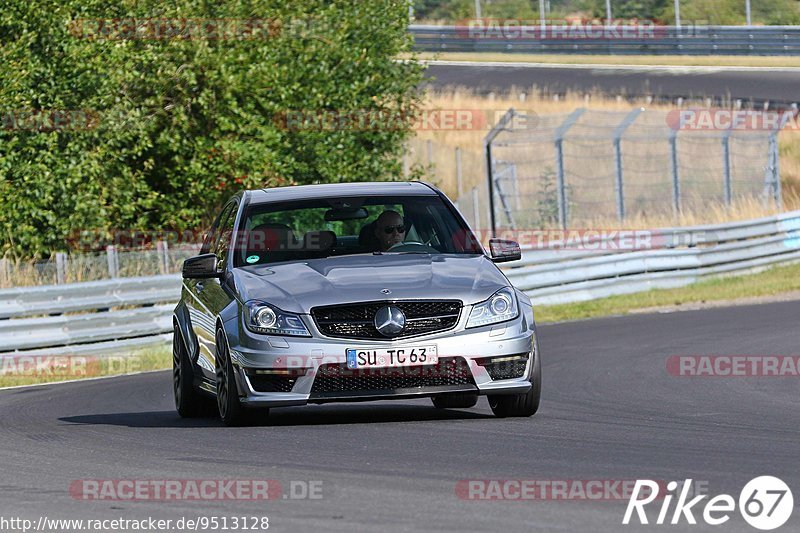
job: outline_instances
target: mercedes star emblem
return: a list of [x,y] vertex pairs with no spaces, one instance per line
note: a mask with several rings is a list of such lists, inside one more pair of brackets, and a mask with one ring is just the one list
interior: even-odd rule
[[398,307],[387,306],[379,309],[376,313],[374,319],[374,324],[378,332],[387,337],[396,335],[404,329],[405,325],[405,315]]

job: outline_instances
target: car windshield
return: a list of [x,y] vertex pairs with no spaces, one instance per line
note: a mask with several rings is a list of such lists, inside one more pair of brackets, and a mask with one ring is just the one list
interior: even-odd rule
[[321,258],[332,256],[371,253],[478,254],[484,253],[473,234],[438,196],[368,196],[325,198],[289,202],[253,204],[247,208],[241,224],[235,251],[235,266],[239,266]]

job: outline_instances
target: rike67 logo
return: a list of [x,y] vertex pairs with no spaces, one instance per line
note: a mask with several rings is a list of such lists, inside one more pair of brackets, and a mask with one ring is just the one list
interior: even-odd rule
[[[660,509],[654,524],[680,524],[684,519],[687,524],[698,524],[694,513],[702,513],[702,519],[709,525],[722,525],[729,521],[731,515],[736,509],[737,503],[733,496],[726,494],[720,494],[709,499],[704,506],[698,505],[709,495],[700,495],[688,500],[692,480],[688,479],[680,485],[675,481],[668,482],[666,494],[659,494],[659,483],[651,480],[637,480],[630,498],[622,523],[626,525],[630,524],[635,512],[639,523],[645,525],[650,523],[644,507],[662,497]],[[773,530],[785,524],[791,516],[794,504],[791,490],[781,479],[770,476],[760,476],[749,481],[740,492],[738,500],[738,509],[745,521],[754,528],[761,530]],[[678,496],[670,517],[671,506],[674,496]],[[640,494],[646,495],[640,498]]]

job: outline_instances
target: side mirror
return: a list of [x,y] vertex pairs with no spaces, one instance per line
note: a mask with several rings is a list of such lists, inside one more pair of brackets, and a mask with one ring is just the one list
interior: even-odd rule
[[209,253],[188,258],[184,262],[182,269],[182,277],[188,279],[199,279],[218,278],[220,276],[217,270],[217,257],[214,253]]
[[490,239],[489,243],[492,262],[499,263],[520,260],[521,258],[521,249],[519,244],[515,241],[500,239]]

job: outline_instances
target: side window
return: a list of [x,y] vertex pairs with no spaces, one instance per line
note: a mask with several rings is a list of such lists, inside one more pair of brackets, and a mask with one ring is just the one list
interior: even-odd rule
[[233,203],[228,203],[223,209],[205,236],[203,244],[201,248],[200,254],[207,254],[215,251],[215,247],[219,236],[219,229],[221,222],[225,220],[229,213]]
[[227,260],[230,249],[233,233],[238,204],[232,201],[226,209],[227,212],[220,223],[218,232],[220,237],[215,244],[213,251],[219,259],[217,265],[224,265]]

